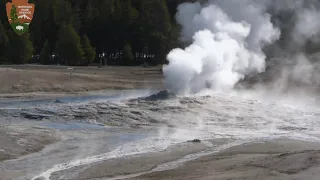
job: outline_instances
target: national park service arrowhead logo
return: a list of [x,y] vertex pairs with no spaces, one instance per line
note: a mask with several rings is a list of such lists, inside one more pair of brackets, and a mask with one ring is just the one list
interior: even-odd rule
[[10,24],[14,31],[19,35],[21,35],[29,31],[29,25],[30,24],[33,18],[34,10],[35,10],[35,6],[34,4],[30,4],[29,5],[28,0],[12,0],[12,3],[8,2],[6,5],[7,16]]

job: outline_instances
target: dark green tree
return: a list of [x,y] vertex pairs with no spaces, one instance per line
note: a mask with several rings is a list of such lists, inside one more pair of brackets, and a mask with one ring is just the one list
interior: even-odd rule
[[[151,31],[151,35],[150,39],[151,41],[150,45],[153,50],[156,50],[153,52],[156,56],[155,57],[155,63],[158,64],[164,64],[166,59],[166,54],[167,54],[169,50],[169,46],[168,42],[169,42],[170,31],[172,30],[172,26],[169,12],[164,0],[155,0],[154,5],[154,6],[158,7],[156,12],[151,14],[152,19],[156,19],[155,20],[154,24],[150,23],[153,27],[154,29],[152,33]],[[154,17],[158,15],[158,18]]]
[[7,33],[1,21],[0,22],[0,57],[1,55],[3,52],[3,51],[8,44],[9,40],[8,35],[7,37]]
[[16,35],[13,31],[13,33],[10,33],[9,38],[10,40],[8,45],[5,51],[5,56],[7,59],[8,60],[15,64],[21,64],[28,63],[32,56],[33,52],[33,45],[29,38],[29,34],[27,33],[24,34],[20,36]]
[[134,57],[132,53],[132,49],[130,44],[128,43],[126,43],[123,49],[123,53],[124,57],[123,56],[124,60],[124,63],[122,64],[127,65],[132,65],[133,63]]
[[5,56],[4,57],[4,52],[6,51],[4,51],[8,45],[9,41],[9,39],[2,23],[1,22],[0,20],[0,63],[4,63],[8,61],[7,60]]
[[40,54],[40,63],[43,64],[50,64],[51,56],[51,50],[50,46],[48,42],[48,40],[46,40],[44,45]]
[[87,32],[90,31],[90,27],[94,26],[93,25],[94,20],[98,17],[99,13],[99,12],[96,6],[95,8],[93,1],[88,1],[85,5],[84,10],[83,8],[83,13],[80,14],[80,18],[82,19],[82,25],[83,31]]
[[139,13],[132,5],[132,4],[131,0],[124,0],[124,1],[121,7],[122,13],[123,22],[128,26],[133,24],[133,20],[134,21],[138,18],[139,14]]
[[70,2],[66,0],[53,0],[53,14],[54,20],[57,25],[59,25],[64,24],[62,23],[68,24],[72,23],[73,13],[72,6]]
[[56,52],[60,58],[62,58],[64,63],[67,65],[79,65],[82,59],[84,54],[81,46],[80,39],[79,35],[76,32],[71,24],[62,24],[59,31],[58,36],[58,40],[56,44]]
[[30,25],[29,33],[34,46],[35,52],[37,54],[38,54],[42,51],[44,43],[48,40],[49,45],[52,47],[54,42],[56,38],[57,30],[57,26],[54,21],[53,16],[53,5],[54,1],[40,0],[36,0],[36,4],[35,13],[33,17],[32,22]]
[[93,62],[96,56],[95,48],[93,47],[92,46],[90,41],[88,37],[86,36],[88,35],[84,35],[82,38],[82,45],[84,54],[85,62],[81,63],[84,65],[87,65]]

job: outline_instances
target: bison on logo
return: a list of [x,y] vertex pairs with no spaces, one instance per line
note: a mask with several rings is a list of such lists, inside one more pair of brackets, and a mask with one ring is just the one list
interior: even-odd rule
[[29,30],[29,25],[31,22],[32,21],[35,8],[35,6],[34,4],[30,4],[29,5],[28,0],[12,0],[12,3],[9,2],[6,4],[7,16],[10,24],[13,29],[18,35],[22,35],[23,34]]

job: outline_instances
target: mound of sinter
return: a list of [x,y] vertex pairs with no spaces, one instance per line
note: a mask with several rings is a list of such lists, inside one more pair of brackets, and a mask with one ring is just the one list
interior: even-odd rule
[[164,91],[161,91],[157,93],[147,97],[140,98],[140,100],[150,101],[154,101],[165,100],[172,99],[176,98],[176,95],[173,93],[172,93],[167,90],[162,90]]

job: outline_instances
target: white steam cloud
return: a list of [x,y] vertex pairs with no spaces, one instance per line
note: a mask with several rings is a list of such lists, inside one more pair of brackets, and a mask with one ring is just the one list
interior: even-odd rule
[[297,23],[296,23],[292,38],[294,39],[296,44],[297,43],[301,46],[303,46],[306,42],[306,40],[312,39],[313,42],[320,42],[320,38],[319,40],[318,36],[320,33],[320,13],[319,9],[312,8],[310,9],[303,9],[298,15],[297,19]]
[[236,83],[247,75],[253,73],[259,73],[265,71],[265,61],[266,57],[262,50],[264,46],[272,43],[280,38],[280,30],[273,26],[271,22],[271,16],[267,13],[264,5],[257,3],[253,0],[212,0],[207,3],[202,5],[198,2],[194,3],[186,3],[179,5],[176,17],[177,21],[182,27],[182,33],[181,40],[185,42],[192,42],[192,44],[184,49],[173,49],[167,56],[170,65],[163,67],[165,78],[166,87],[174,93],[195,93],[207,88],[218,90],[228,90],[233,88]]

